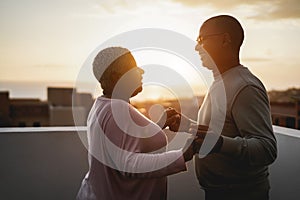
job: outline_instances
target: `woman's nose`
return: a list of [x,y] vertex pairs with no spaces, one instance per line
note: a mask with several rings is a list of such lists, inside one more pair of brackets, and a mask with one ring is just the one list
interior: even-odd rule
[[145,72],[142,68],[138,67],[139,72],[142,74],[146,73]]

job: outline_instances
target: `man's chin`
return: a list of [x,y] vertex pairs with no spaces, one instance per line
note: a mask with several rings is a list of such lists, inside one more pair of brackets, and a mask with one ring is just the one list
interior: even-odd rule
[[212,67],[212,66],[209,65],[203,62],[202,61],[202,66],[210,70],[214,69]]
[[208,69],[209,70],[216,70],[217,69],[215,65],[213,63],[207,62],[209,63],[205,62],[202,62],[202,66]]

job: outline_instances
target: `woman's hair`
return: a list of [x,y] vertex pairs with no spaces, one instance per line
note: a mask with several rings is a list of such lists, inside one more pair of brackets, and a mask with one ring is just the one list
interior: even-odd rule
[[102,50],[98,53],[94,60],[93,65],[93,71],[94,75],[96,78],[100,83],[104,94],[107,94],[107,92],[112,91],[119,77],[114,76],[117,75],[115,74],[121,75],[127,72],[128,70],[128,66],[132,66],[132,62],[136,62],[135,61],[129,50],[125,48],[121,47],[110,47]]

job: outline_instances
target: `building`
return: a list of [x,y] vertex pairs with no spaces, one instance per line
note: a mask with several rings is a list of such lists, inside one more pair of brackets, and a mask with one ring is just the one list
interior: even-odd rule
[[299,129],[300,131],[300,97],[290,97],[291,101],[287,102],[271,102],[271,107],[272,121],[274,125],[276,125],[290,128]]
[[86,122],[89,111],[93,103],[93,99],[91,94],[85,93],[77,93],[76,89],[72,88],[60,88],[48,87],[47,92],[48,101],[42,101],[38,99],[24,99],[20,98],[16,99],[9,99],[9,91],[0,92],[0,127],[28,127],[51,126],[82,126],[86,125]]
[[[92,107],[94,100],[90,93],[78,93],[75,88],[47,87],[47,101],[42,101],[38,99],[10,99],[8,91],[0,92],[0,127],[4,127],[47,126],[85,126],[90,108]],[[273,91],[269,92],[270,102],[271,107],[272,121],[274,125],[297,129],[300,129],[300,90],[295,88],[284,91]],[[184,114],[193,119],[197,119],[197,109],[193,109],[193,105],[197,100],[199,107],[203,100],[203,96],[199,97],[190,99],[172,100],[163,100],[139,102],[133,102],[133,105],[147,117],[155,121],[160,117],[161,109],[172,107],[178,111],[185,110]]]
[[9,105],[10,105],[9,100],[9,92],[0,92],[0,127],[4,127],[9,125],[11,122],[10,116],[10,112]]
[[10,103],[9,107],[10,111],[10,117],[11,121],[10,125],[16,127],[22,127],[31,126],[36,127],[45,126],[49,126],[49,107],[48,102],[43,102],[38,99],[10,99]]
[[9,91],[0,92],[0,127],[22,127],[31,126],[35,127],[44,126],[49,126],[49,107],[47,102],[43,102],[38,99],[9,99]]
[[93,102],[92,94],[82,93],[77,93],[76,88],[60,88],[48,87],[47,92],[48,100],[50,108],[50,126],[82,126],[86,125],[86,122],[88,114]]

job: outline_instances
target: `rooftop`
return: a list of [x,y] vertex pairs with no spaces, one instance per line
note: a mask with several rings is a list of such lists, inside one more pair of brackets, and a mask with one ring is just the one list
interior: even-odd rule
[[[75,197],[83,177],[88,170],[87,157],[87,153],[78,136],[86,136],[86,127],[81,127],[60,127],[0,128],[0,152],[1,166],[0,164],[1,177],[0,186],[1,198],[6,199],[27,199],[60,200],[75,199]],[[295,200],[300,198],[300,180],[298,176],[300,173],[300,131],[276,126],[273,126],[276,136],[278,144],[278,158],[270,167],[270,172],[271,190],[270,195],[272,200],[283,199]],[[169,184],[168,195],[169,199],[204,199],[204,195],[199,186],[194,174],[193,162],[188,162],[188,172],[180,173],[175,175],[169,176]],[[184,187],[181,186],[184,182]]]

